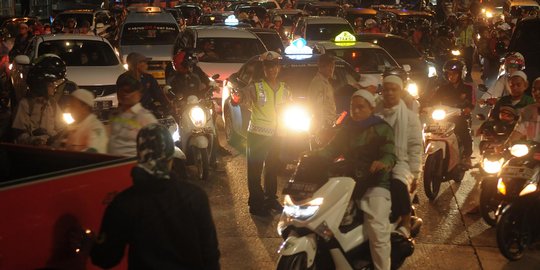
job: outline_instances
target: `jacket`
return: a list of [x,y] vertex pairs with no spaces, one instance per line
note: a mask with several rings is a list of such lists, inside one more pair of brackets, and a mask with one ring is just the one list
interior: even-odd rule
[[216,232],[211,213],[207,196],[202,189],[185,181],[181,181],[172,175],[170,179],[163,179],[157,178],[136,166],[132,171],[133,185],[116,196],[106,209],[101,226],[100,235],[96,245],[91,249],[91,257],[93,264],[103,268],[110,268],[118,264],[122,259],[126,246],[129,246],[128,255],[128,269],[132,270],[141,269],[157,269],[161,270],[174,269],[219,269],[219,252]]
[[[394,134],[391,126],[382,119],[376,116],[371,116],[368,120],[361,124],[352,120],[350,117],[345,118],[342,125],[334,138],[327,146],[316,152],[319,155],[330,159],[334,159],[342,154],[351,165],[351,172],[357,183],[353,197],[361,198],[363,194],[368,188],[377,187],[381,187],[390,190],[390,185],[391,171],[396,162],[394,139]],[[370,165],[375,161],[382,161],[388,168],[375,174],[369,173]]]
[[467,108],[474,109],[474,105],[472,95],[473,90],[471,86],[464,83],[464,82],[460,82],[455,86],[450,83],[446,83],[438,88],[431,101],[426,101],[432,105],[440,104],[452,107],[460,108],[462,109]]

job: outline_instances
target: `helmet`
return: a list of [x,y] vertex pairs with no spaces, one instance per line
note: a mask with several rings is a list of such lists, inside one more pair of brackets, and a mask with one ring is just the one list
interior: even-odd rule
[[64,80],[66,72],[66,66],[64,62],[61,58],[56,55],[52,54],[45,54],[38,58],[35,64],[31,68],[28,73],[26,82],[31,92],[34,96],[39,96],[43,97],[47,96],[47,82],[55,82],[59,80]]
[[523,70],[525,67],[525,60],[522,54],[518,52],[511,52],[507,54],[504,61],[505,68],[509,68],[514,67],[518,69],[519,70]]
[[450,60],[449,60],[444,64],[443,69],[444,72],[453,71],[462,72],[464,69],[465,65],[462,61],[454,59]]
[[180,50],[173,58],[173,66],[176,71],[180,71],[194,66],[197,62],[197,59],[195,55],[189,50]]

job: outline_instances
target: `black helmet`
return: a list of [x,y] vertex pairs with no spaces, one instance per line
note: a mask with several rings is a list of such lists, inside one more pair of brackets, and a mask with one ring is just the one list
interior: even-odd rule
[[36,96],[40,96],[44,97],[47,96],[47,82],[54,82],[65,79],[66,70],[66,66],[64,62],[61,58],[56,55],[52,54],[45,54],[38,58],[35,64],[31,68],[28,73],[26,82],[32,94]]
[[451,71],[463,72],[465,65],[462,61],[456,59],[453,59],[449,60],[444,64],[443,69],[444,72]]

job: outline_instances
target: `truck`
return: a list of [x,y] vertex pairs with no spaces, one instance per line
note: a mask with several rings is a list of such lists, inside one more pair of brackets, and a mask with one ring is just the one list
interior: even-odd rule
[[[75,152],[39,147],[9,144],[0,144],[0,269],[100,269],[91,264],[89,253],[93,239],[97,236],[105,209],[114,196],[131,185],[131,170],[135,165],[137,159],[100,154]],[[127,269],[127,264],[125,259],[116,269]]]

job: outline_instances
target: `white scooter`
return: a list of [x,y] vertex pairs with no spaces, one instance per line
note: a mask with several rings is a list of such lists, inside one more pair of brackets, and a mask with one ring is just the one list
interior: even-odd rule
[[[302,157],[294,176],[288,183],[284,191],[285,197],[284,211],[278,224],[278,233],[286,240],[280,245],[277,270],[294,269],[372,269],[372,265],[370,256],[368,238],[364,231],[363,222],[363,215],[359,209],[347,226],[342,224],[345,215],[352,212],[348,210],[355,185],[355,180],[349,177],[328,177],[329,167],[317,157]],[[412,241],[396,233],[392,233],[392,268],[396,269],[413,253],[414,247]],[[417,233],[421,224],[421,220],[412,229]],[[397,224],[392,224],[394,230]]]

